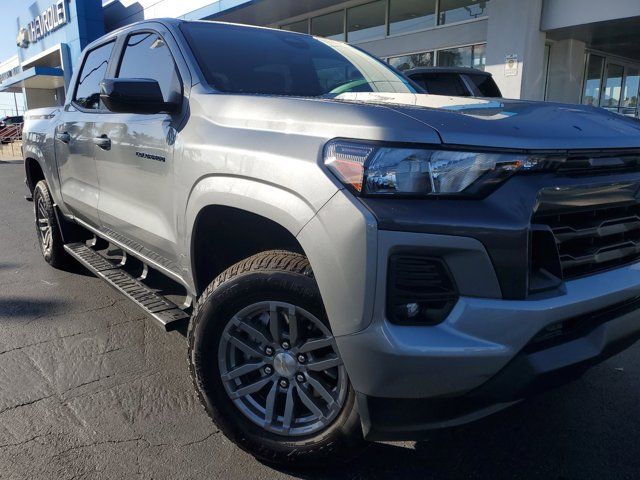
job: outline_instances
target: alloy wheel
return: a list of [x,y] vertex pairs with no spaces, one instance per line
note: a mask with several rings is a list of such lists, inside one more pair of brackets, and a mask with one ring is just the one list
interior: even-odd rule
[[47,211],[45,200],[42,196],[38,196],[35,208],[36,227],[37,227],[39,241],[44,255],[50,254],[52,247],[52,227]]
[[221,377],[227,394],[239,410],[252,422],[270,432],[290,436],[308,435],[320,431],[334,420],[343,407],[348,389],[346,372],[337,350],[334,337],[326,326],[317,318],[306,310],[285,302],[268,301],[252,304],[234,315],[224,329],[219,345],[218,358]]

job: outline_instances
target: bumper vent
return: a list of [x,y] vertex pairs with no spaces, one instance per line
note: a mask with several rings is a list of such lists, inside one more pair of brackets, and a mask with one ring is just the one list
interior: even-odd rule
[[432,325],[442,322],[450,312],[458,299],[458,293],[452,278],[445,264],[441,259],[416,255],[397,254],[389,257],[387,296],[387,317],[394,323],[428,325]]
[[594,273],[606,269],[626,264],[640,259],[640,203],[597,206],[587,209],[573,208],[535,215],[532,222],[536,226],[543,225],[549,227],[556,241],[563,276],[565,280]]
[[528,353],[532,353],[557,346],[588,335],[594,330],[605,323],[636,311],[640,308],[640,297],[633,298],[605,308],[549,325],[539,332],[524,348],[524,352]]

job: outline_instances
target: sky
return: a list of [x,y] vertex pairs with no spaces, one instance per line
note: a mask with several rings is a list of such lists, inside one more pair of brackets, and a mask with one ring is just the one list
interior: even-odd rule
[[[16,38],[16,18],[28,8],[35,0],[2,0],[0,20],[0,61],[6,60],[17,53]],[[9,109],[14,110],[14,103],[13,94],[0,93],[0,117],[9,114]],[[22,95],[18,95],[18,105],[21,106],[23,102]]]

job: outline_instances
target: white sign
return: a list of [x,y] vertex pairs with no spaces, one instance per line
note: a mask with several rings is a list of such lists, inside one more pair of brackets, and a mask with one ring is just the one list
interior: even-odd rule
[[511,54],[506,56],[505,65],[505,76],[518,76],[518,54]]
[[66,0],[58,0],[52,5],[35,18],[25,26],[20,28],[16,41],[18,46],[22,48],[27,48],[30,44],[35,43],[50,33],[65,25],[69,22],[66,6]]

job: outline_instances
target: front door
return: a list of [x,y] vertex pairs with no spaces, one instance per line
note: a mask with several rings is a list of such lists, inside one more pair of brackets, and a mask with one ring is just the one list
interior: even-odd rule
[[[96,147],[96,162],[100,186],[99,213],[103,230],[110,236],[168,269],[177,272],[177,243],[173,193],[175,168],[174,161],[175,119],[170,114],[134,114],[108,113],[98,127],[98,133],[103,139],[103,144]],[[117,78],[144,78],[157,80],[166,101],[182,99],[182,91],[180,79],[170,51],[162,37],[157,32],[146,31],[131,33],[126,40],[117,74]]]
[[104,77],[114,45],[112,41],[88,52],[77,80],[73,101],[65,107],[54,135],[55,157],[57,161],[61,185],[61,192],[64,202],[75,216],[95,227],[99,226],[98,210],[99,186],[94,154],[95,150],[94,139],[97,135],[96,126],[102,119],[104,108],[99,99],[100,83]]

